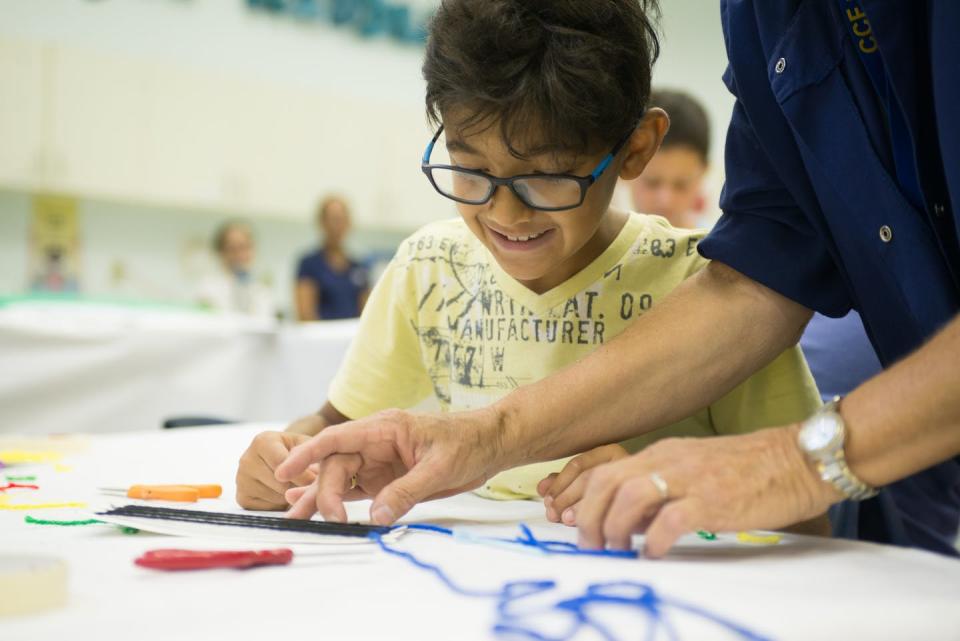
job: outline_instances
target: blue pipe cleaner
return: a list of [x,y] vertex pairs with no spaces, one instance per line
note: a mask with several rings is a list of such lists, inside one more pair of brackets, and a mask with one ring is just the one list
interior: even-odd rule
[[[520,523],[521,535],[513,538],[489,538],[477,537],[472,540],[486,541],[514,544],[537,549],[548,554],[554,554],[588,556],[597,556],[619,558],[637,558],[637,553],[632,550],[611,550],[605,549],[595,550],[583,549],[572,543],[563,541],[537,539],[529,527],[525,523]],[[438,533],[448,536],[456,536],[455,532],[451,529],[431,524],[412,524],[403,526],[396,526],[392,529],[408,529]]]
[[[652,586],[637,581],[616,581],[590,584],[582,595],[533,608],[525,608],[523,601],[538,595],[545,595],[558,587],[555,580],[527,580],[506,582],[499,590],[475,590],[461,587],[439,566],[422,560],[410,553],[387,544],[380,533],[369,534],[385,553],[401,558],[435,576],[455,594],[473,598],[496,599],[498,619],[492,631],[499,638],[526,638],[532,641],[570,641],[584,629],[591,629],[606,641],[622,640],[588,612],[591,606],[608,605],[633,608],[646,614],[651,623],[646,636],[647,641],[653,641],[658,631],[663,630],[671,641],[680,641],[668,615],[672,613],[684,613],[715,624],[746,641],[773,641],[729,619],[692,604],[661,597]],[[636,558],[636,554],[630,551],[598,550],[582,550],[572,543],[537,539],[528,526],[520,523],[521,535],[512,539],[499,538],[490,540],[536,548],[547,554],[582,555],[595,556],[602,552],[612,553],[601,555],[622,558]],[[573,620],[567,632],[558,636],[548,636],[531,627],[529,621],[538,615],[546,615],[558,612],[568,614]],[[394,527],[431,532],[454,538],[454,530],[430,524],[412,524]]]

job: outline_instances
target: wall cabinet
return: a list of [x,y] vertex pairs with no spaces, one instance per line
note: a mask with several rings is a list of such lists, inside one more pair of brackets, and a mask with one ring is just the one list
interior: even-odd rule
[[50,54],[42,45],[7,42],[0,40],[0,180],[14,187],[32,187],[45,172],[51,159],[44,155],[47,150],[44,139],[47,102],[44,95],[45,81],[49,80]]

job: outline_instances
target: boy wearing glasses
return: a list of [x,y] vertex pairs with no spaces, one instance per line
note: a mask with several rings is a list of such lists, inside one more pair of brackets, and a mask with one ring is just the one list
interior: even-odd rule
[[[673,228],[662,218],[616,210],[609,206],[618,178],[636,179],[657,149],[669,124],[664,111],[648,108],[651,68],[659,49],[651,15],[658,10],[654,1],[625,0],[532,2],[521,0],[446,0],[432,21],[424,66],[429,117],[438,129],[422,157],[422,170],[439,195],[455,202],[460,218],[428,224],[403,243],[368,301],[357,335],[319,413],[292,424],[286,432],[260,434],[242,459],[238,476],[238,502],[251,509],[282,509],[288,505],[283,494],[291,485],[277,482],[272,473],[291,447],[328,426],[394,407],[409,408],[433,397],[444,411],[485,407],[518,386],[537,381],[583,357],[611,339],[706,263],[695,250],[702,233]],[[790,349],[759,373],[693,417],[676,416],[676,424],[623,444],[612,444],[580,456],[557,477],[565,461],[517,468],[488,480],[477,492],[493,498],[534,498],[551,483],[562,483],[579,492],[579,472],[666,436],[731,434],[804,419],[821,403],[798,348]],[[450,163],[434,162],[435,147],[446,147]],[[362,479],[346,498],[366,497]],[[308,484],[314,475],[308,471],[294,485]],[[552,520],[564,518],[547,508]]]

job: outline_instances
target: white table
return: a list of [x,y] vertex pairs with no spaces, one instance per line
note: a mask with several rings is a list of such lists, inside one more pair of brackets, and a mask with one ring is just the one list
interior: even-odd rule
[[[223,547],[223,542],[140,534],[131,536],[102,525],[68,528],[24,524],[24,512],[0,511],[0,543],[3,553],[58,555],[70,561],[70,599],[66,608],[38,615],[0,621],[0,637],[5,641],[61,641],[65,639],[222,640],[292,638],[465,641],[494,638],[495,603],[490,599],[454,595],[431,574],[377,550],[358,561],[353,557],[334,562],[303,557],[284,567],[163,574],[133,566],[132,558],[153,547]],[[494,589],[509,579],[556,579],[567,597],[582,592],[590,582],[624,580],[648,582],[665,598],[680,599],[718,613],[774,640],[812,640],[960,640],[960,562],[923,552],[866,544],[785,535],[777,546],[747,546],[721,534],[721,543],[688,538],[664,561],[545,556],[448,539],[428,533],[405,534],[397,546],[444,568],[458,584],[475,589]],[[235,462],[253,434],[267,425],[92,436],[85,451],[65,456],[73,471],[57,472],[50,464],[22,468],[16,473],[35,473],[42,490],[15,490],[10,501],[95,500],[95,486],[148,482],[220,482],[226,490],[219,509],[237,509],[232,500]],[[573,540],[572,529],[544,522],[541,505],[531,502],[497,503],[465,495],[416,507],[410,518],[491,534],[514,536],[520,519],[531,525],[540,537]],[[595,613],[621,639],[644,639],[651,622],[642,615],[605,610]],[[675,612],[669,615],[678,639],[703,641],[739,638],[714,626],[698,627],[697,618]],[[77,518],[78,510],[27,511],[38,518]],[[526,623],[543,630],[551,621],[537,616]],[[351,505],[352,518],[363,517],[365,505]],[[670,639],[663,629],[653,639]],[[598,639],[597,635],[583,634],[576,639]]]
[[242,421],[290,420],[319,408],[348,346],[356,332],[357,321],[336,321],[294,326],[280,326],[241,317],[186,311],[85,304],[41,303],[16,304],[0,309],[0,433],[110,432],[159,429],[164,419],[181,416],[208,416]]

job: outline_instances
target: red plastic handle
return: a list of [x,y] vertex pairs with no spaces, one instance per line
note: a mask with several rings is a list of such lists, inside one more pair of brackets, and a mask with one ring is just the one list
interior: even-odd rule
[[136,565],[153,569],[166,570],[185,570],[219,568],[246,568],[264,565],[284,565],[290,563],[294,553],[289,549],[283,548],[270,550],[214,551],[176,549],[161,549],[148,551],[133,561]]

